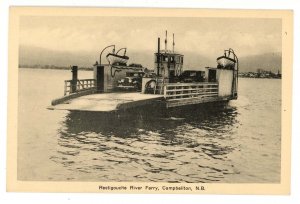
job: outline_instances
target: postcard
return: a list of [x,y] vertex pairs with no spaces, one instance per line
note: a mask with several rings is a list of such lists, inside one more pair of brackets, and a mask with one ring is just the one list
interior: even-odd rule
[[7,169],[7,191],[18,192],[69,192],[179,194],[290,194],[292,83],[293,23],[293,12],[289,10],[246,10],[114,8],[20,7],[11,7],[9,21],[9,71]]

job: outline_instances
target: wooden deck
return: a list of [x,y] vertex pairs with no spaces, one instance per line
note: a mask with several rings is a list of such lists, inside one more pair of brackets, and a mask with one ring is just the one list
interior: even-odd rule
[[71,99],[60,104],[55,105],[48,107],[48,109],[55,110],[65,110],[88,111],[107,112],[119,110],[126,110],[126,109],[145,105],[154,103],[159,100],[163,99],[163,95],[146,94],[136,93],[122,93],[118,92],[116,93],[106,93],[94,94],[83,96],[77,98]]

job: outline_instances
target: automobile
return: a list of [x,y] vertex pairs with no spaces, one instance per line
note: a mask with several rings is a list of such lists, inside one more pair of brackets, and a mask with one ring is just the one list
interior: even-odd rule
[[126,72],[126,77],[119,80],[118,82],[118,86],[117,86],[119,89],[126,90],[140,91],[142,88],[142,79],[145,73],[141,71],[133,71],[129,72]]
[[197,82],[201,82],[205,81],[205,71],[191,70],[185,70],[185,72],[184,70],[180,76],[179,74],[179,76],[177,80],[178,80],[178,82],[186,83]]
[[155,78],[158,76],[153,72],[146,72],[144,75],[144,77],[151,78]]

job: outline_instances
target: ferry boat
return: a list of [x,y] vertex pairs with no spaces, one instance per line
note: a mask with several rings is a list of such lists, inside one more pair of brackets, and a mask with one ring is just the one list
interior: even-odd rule
[[64,97],[53,100],[49,109],[61,109],[66,110],[106,112],[133,109],[140,107],[146,107],[150,109],[154,106],[158,106],[166,109],[198,104],[216,104],[221,102],[227,103],[228,101],[237,99],[238,95],[238,57],[231,48],[224,51],[224,54],[216,59],[217,63],[216,67],[205,67],[204,70],[197,70],[201,75],[201,80],[193,81],[194,77],[189,76],[189,80],[182,80],[184,69],[184,55],[175,51],[174,33],[173,36],[172,50],[168,49],[167,33],[166,31],[165,45],[165,49],[160,49],[160,38],[158,38],[157,52],[154,53],[154,74],[148,75],[144,75],[141,79],[141,87],[139,92],[117,92],[121,80],[126,78],[126,74],[130,71],[141,71],[145,68],[138,66],[127,66],[126,64],[129,57],[125,56],[126,49],[123,56],[113,52],[106,55],[108,63],[104,64],[94,64],[94,75],[93,79],[85,79],[79,80],[77,76],[77,66],[72,66],[72,79],[65,81]]

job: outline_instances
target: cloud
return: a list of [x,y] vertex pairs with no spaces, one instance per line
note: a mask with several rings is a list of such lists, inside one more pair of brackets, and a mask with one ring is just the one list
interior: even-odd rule
[[41,17],[30,17],[26,16],[21,18],[20,37],[19,41],[21,45],[34,46],[53,50],[62,51],[78,52],[91,51],[100,52],[101,49],[110,44],[116,44],[117,48],[126,47],[130,50],[139,51],[137,50],[153,52],[157,50],[157,37],[161,37],[162,48],[164,48],[164,42],[165,30],[168,29],[169,33],[168,48],[171,49],[172,43],[171,35],[175,32],[175,41],[176,45],[175,50],[183,52],[196,52],[202,55],[217,55],[225,49],[230,47],[236,50],[240,55],[257,54],[281,51],[281,22],[277,19],[244,19],[200,18],[161,18],[141,17],[139,18],[127,17]]

